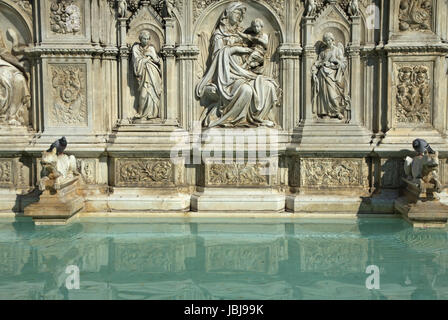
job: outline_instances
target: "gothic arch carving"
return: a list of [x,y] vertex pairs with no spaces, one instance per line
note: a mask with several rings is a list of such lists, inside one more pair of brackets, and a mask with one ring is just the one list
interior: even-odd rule
[[[9,12],[14,16],[10,18],[12,19],[8,19],[18,30],[19,34],[22,38],[22,41],[27,44],[32,43],[33,39],[33,24],[29,13],[25,12],[23,8],[16,3],[10,0],[5,0],[0,3],[0,12]],[[13,24],[12,21],[18,21],[22,23],[16,24],[18,23]],[[7,22],[2,21],[3,24]]]

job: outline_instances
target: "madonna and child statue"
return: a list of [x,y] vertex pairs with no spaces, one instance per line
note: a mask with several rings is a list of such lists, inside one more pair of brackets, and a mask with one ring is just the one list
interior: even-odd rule
[[264,22],[260,17],[249,22],[246,27],[242,26],[247,9],[243,4],[236,2],[229,5],[221,14],[212,33],[208,53],[208,64],[202,79],[196,86],[196,97],[205,108],[201,118],[204,127],[255,127],[260,126],[275,127],[275,121],[271,115],[271,110],[279,105],[281,91],[275,79],[264,71],[266,62],[271,58],[270,54],[272,50],[268,35],[263,32]]

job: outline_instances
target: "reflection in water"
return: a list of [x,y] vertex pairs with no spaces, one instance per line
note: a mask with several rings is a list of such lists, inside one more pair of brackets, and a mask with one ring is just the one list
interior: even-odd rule
[[[248,220],[199,219],[186,223],[181,220],[110,220],[106,222],[85,219],[67,226],[34,226],[29,221],[0,222],[0,299],[448,299],[448,230],[414,230],[400,219],[325,220],[297,220],[279,223]],[[364,285],[368,276],[365,272],[368,265],[377,265],[380,270],[380,290],[368,290]],[[68,265],[77,265],[80,271],[80,290],[69,290],[65,287],[67,276],[65,270]]]

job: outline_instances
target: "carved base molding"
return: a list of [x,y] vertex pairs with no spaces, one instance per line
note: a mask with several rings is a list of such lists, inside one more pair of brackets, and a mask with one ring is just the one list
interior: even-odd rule
[[271,189],[249,188],[206,188],[204,191],[195,193],[191,197],[191,210],[198,212],[236,213],[243,212],[263,212],[268,213],[283,212],[285,208],[285,195],[277,192]]

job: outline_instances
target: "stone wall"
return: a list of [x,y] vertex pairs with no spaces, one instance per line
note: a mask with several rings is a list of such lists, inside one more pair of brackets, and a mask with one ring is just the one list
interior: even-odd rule
[[19,213],[30,200],[27,196],[40,178],[40,156],[52,142],[64,135],[68,141],[67,153],[76,155],[83,179],[87,211],[241,211],[350,212],[391,213],[400,186],[404,156],[412,154],[411,141],[416,138],[425,138],[439,153],[441,182],[447,186],[448,74],[448,2],[444,0],[274,0],[206,0],[117,0],[1,0],[0,8],[0,211]]

